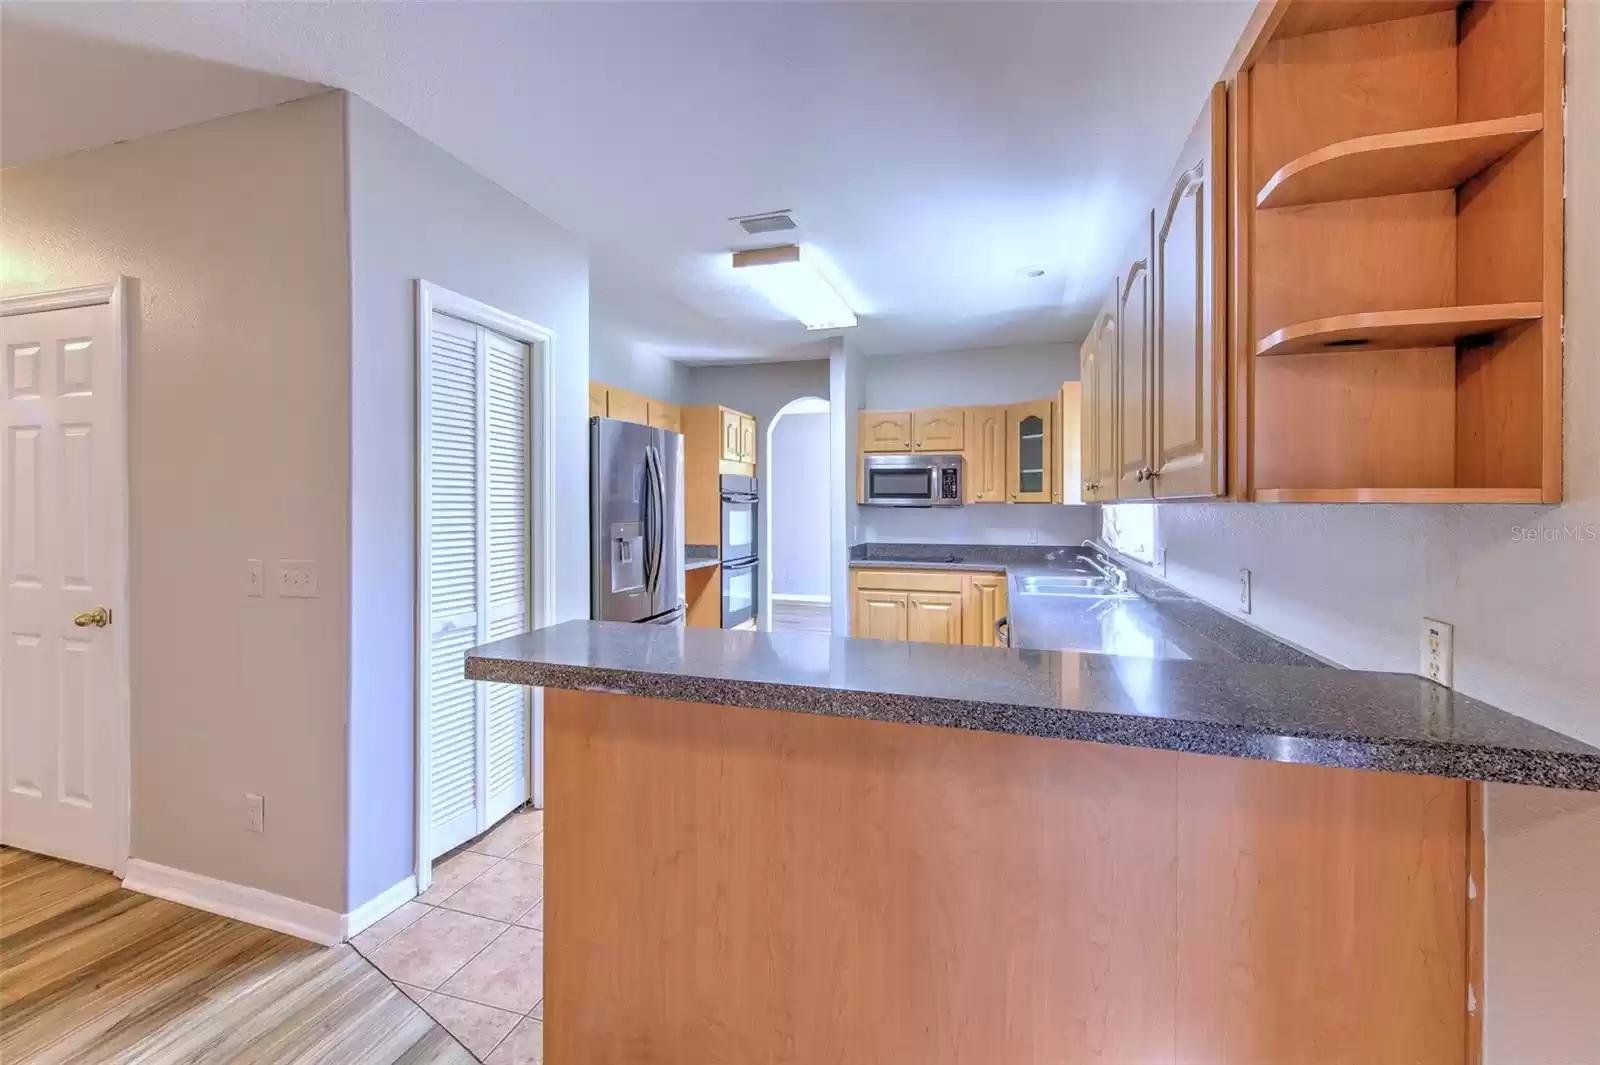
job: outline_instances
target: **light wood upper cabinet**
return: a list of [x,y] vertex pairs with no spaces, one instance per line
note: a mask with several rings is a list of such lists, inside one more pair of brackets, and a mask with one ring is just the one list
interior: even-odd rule
[[1117,394],[1120,333],[1117,307],[1120,301],[1120,279],[1114,279],[1113,288],[1096,326],[1091,406],[1092,418],[1088,423],[1092,446],[1093,462],[1092,471],[1088,479],[1093,486],[1093,500],[1102,502],[1117,500]]
[[969,503],[1002,503],[1006,501],[1006,452],[1005,407],[970,408],[967,442],[963,472],[965,480],[965,501]]
[[859,414],[859,449],[868,453],[885,453],[908,452],[913,449],[912,413],[908,412],[864,411]]
[[1131,264],[1123,281],[1119,302],[1120,342],[1117,363],[1117,497],[1124,500],[1150,497],[1151,445],[1150,416],[1152,394],[1150,387],[1153,314],[1151,255],[1149,245],[1151,220],[1149,215],[1145,221],[1143,255]]
[[615,419],[648,425],[648,402],[645,396],[615,387],[607,389],[608,416]]
[[963,643],[967,645],[989,647],[1002,646],[997,630],[998,622],[1007,615],[1006,575],[972,573],[964,576],[962,621],[963,625]]
[[739,426],[739,461],[753,465],[756,463],[756,440],[757,436],[755,419],[749,415],[741,414]]
[[1081,427],[1083,387],[1081,381],[1063,383],[1055,404],[1053,423],[1058,469],[1052,479],[1055,490],[1053,501],[1064,504],[1078,504],[1084,502],[1083,483],[1084,466],[1081,449],[1082,431]]
[[647,424],[654,428],[658,428],[681,433],[682,429],[681,409],[678,405],[659,401],[651,399],[647,401],[648,420]]
[[1050,485],[1054,464],[1050,446],[1051,400],[1034,401],[1006,407],[1006,472],[1008,501],[1048,503],[1051,498]]
[[1155,244],[1156,279],[1152,371],[1150,487],[1157,498],[1208,497],[1222,494],[1225,484],[1226,243],[1221,227],[1226,215],[1225,156],[1226,148],[1226,89],[1219,83],[1186,146],[1156,221]]
[[905,638],[912,642],[923,642],[956,645],[963,643],[962,595],[958,592],[936,591],[916,591],[907,593],[907,633]]
[[861,638],[906,641],[908,634],[907,614],[908,610],[908,593],[903,591],[881,591],[857,587],[852,604],[851,637]]
[[743,415],[731,409],[721,408],[721,420],[722,460],[734,462],[743,462]]
[[913,439],[913,450],[924,452],[957,453],[965,449],[966,425],[966,411],[962,407],[914,411],[912,417]]
[[589,417],[608,417],[607,387],[602,383],[592,381],[588,383]]

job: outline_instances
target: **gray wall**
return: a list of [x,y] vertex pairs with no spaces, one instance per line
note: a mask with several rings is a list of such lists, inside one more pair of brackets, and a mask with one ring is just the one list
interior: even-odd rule
[[351,601],[349,905],[358,905],[410,875],[413,865],[414,535],[415,387],[414,278],[427,280],[553,330],[553,473],[556,620],[588,616],[587,472],[588,264],[583,245],[526,204],[366,102],[349,96],[349,164],[353,342],[351,460],[353,567]]
[[[136,341],[129,361],[130,599],[133,857],[339,910],[344,910],[349,639],[350,360],[342,101],[326,94],[4,171],[3,239],[10,293],[101,283],[127,274],[140,280]],[[320,599],[246,598],[243,567],[248,559],[308,558],[320,563]],[[246,831],[245,793],[266,796],[266,832]]]
[[830,481],[828,475],[830,456],[830,412],[812,413],[789,413],[778,418],[770,434],[772,476],[766,494],[771,532],[770,566],[772,595],[830,596]]
[[1078,344],[1049,344],[872,357],[864,359],[863,410],[902,410],[937,407],[1003,404],[1053,396],[1065,381],[1079,380]]
[[684,384],[688,371],[685,367],[634,341],[627,331],[614,328],[598,318],[591,318],[590,363],[591,378],[602,383],[636,392],[652,398],[669,402],[680,402],[685,391]]
[[857,502],[857,452],[859,420],[856,413],[863,408],[864,360],[846,337],[831,341],[829,358],[831,450],[830,477],[830,552],[831,622],[832,632],[841,636],[848,635],[850,607],[848,556],[849,546],[857,541],[859,516],[862,509]]

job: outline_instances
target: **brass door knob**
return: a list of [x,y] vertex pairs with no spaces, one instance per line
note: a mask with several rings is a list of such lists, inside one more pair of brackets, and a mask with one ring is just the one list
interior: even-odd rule
[[111,623],[112,615],[108,608],[101,606],[88,611],[77,614],[73,620],[76,627],[105,627]]

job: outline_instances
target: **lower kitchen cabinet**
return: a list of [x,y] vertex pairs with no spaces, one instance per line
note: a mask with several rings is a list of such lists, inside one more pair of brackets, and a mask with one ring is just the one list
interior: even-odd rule
[[963,593],[963,643],[974,646],[994,647],[1003,645],[998,632],[999,623],[1007,614],[1006,578],[1004,574],[974,574],[965,575]]
[[977,573],[932,569],[904,570],[886,569],[853,569],[851,637],[974,646],[1000,646],[996,628],[1006,609],[1006,579],[1004,573]]
[[963,602],[960,592],[924,591],[907,593],[908,608],[905,638],[910,641],[960,645],[963,641]]
[[908,633],[907,615],[908,605],[908,593],[901,591],[883,591],[858,588],[854,594],[851,624],[851,637],[861,638],[906,641]]

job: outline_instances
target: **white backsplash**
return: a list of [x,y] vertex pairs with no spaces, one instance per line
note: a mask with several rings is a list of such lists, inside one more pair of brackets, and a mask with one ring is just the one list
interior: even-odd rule
[[852,542],[1048,545],[1074,545],[1094,536],[1098,527],[1097,505],[1067,506],[1043,504],[978,504],[952,508],[906,508],[863,506],[858,508],[858,526]]

